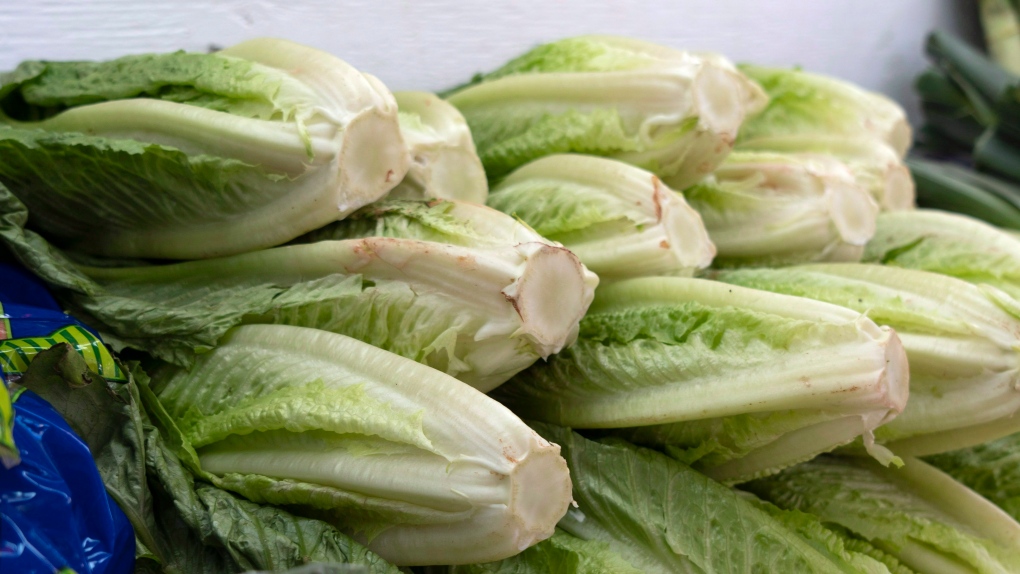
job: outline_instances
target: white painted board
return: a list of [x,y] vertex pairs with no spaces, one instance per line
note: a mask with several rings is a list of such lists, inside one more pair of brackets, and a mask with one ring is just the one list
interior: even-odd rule
[[379,77],[392,89],[440,90],[462,82],[478,71],[489,70],[538,43],[582,33],[606,33],[638,37],[679,48],[722,52],[733,60],[783,66],[800,65],[806,69],[835,75],[887,94],[904,104],[914,120],[917,112],[910,82],[924,68],[923,41],[928,30],[941,27],[977,39],[973,0],[667,0],[638,2],[618,0],[497,0],[491,1],[417,0],[0,0],[0,70],[10,69],[25,59],[107,59],[130,53],[177,50],[204,50],[259,36],[281,36],[322,48]]

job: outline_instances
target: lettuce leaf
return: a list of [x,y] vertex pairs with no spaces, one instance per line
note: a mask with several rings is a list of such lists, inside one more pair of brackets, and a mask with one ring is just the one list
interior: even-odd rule
[[572,535],[561,529],[557,529],[553,536],[515,556],[502,561],[479,564],[449,567],[447,574],[596,574],[603,573],[626,574],[641,574],[642,570],[636,568],[627,562],[605,542],[597,540],[586,540]]
[[947,475],[917,459],[907,458],[902,468],[886,468],[866,458],[821,457],[786,470],[779,474],[741,486],[783,508],[791,508],[817,515],[824,523],[839,525],[868,540],[880,549],[895,556],[907,566],[920,572],[955,572],[970,571],[985,574],[1014,572],[1020,561],[1020,525],[992,504]]
[[881,564],[855,552],[852,563],[834,546],[807,538],[783,524],[757,503],[658,452],[638,447],[618,439],[591,441],[567,429],[535,423],[536,431],[559,444],[570,468],[577,506],[560,521],[560,528],[580,539],[605,543],[609,549],[638,570],[649,573],[699,572],[860,572],[859,565],[867,564],[873,572],[886,572]]
[[982,221],[963,215],[935,210],[920,210],[884,213],[879,216],[875,235],[867,245],[861,261],[943,274],[976,284],[988,284],[1004,291],[1015,298],[1020,297],[1020,240],[1006,232]]

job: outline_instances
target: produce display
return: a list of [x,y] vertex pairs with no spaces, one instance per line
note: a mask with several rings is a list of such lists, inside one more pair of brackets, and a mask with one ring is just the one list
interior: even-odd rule
[[[446,92],[391,92],[378,80],[329,54],[286,40],[255,39],[216,52],[131,55],[104,62],[26,62],[0,76],[0,256],[43,281],[64,310],[99,334],[75,347],[73,334],[13,344],[0,311],[0,457],[7,467],[26,454],[11,433],[25,389],[54,408],[88,448],[105,487],[135,531],[135,573],[282,572],[536,574],[807,572],[891,574],[1020,573],[1020,237],[1004,229],[1020,227],[1018,78],[953,38],[935,33],[927,48],[938,66],[919,80],[927,120],[918,155],[904,110],[887,97],[809,70],[765,67],[620,37],[582,36],[545,43]],[[32,547],[3,537],[0,560]],[[982,2],[985,15],[1009,13],[1011,2]]]

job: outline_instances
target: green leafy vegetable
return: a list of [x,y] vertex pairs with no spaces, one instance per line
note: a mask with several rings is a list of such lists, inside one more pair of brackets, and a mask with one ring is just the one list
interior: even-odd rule
[[759,138],[781,136],[866,137],[888,145],[902,158],[909,148],[912,140],[910,127],[903,109],[889,98],[838,79],[797,69],[772,68],[753,65],[741,65],[738,69],[762,86],[769,98],[769,104],[763,111],[747,121],[740,129],[738,145],[753,142]]
[[683,196],[668,188],[653,174],[621,162],[589,156],[563,154],[545,157],[517,169],[491,191],[489,205],[523,220],[544,237],[562,243],[604,280],[653,275],[674,275],[689,276],[710,264],[715,251],[699,215],[684,201]]
[[571,500],[569,474],[557,447],[538,436],[507,409],[473,388],[430,368],[350,338],[318,330],[285,326],[248,325],[232,331],[215,350],[199,357],[192,369],[169,367],[153,374],[153,389],[180,430],[186,447],[195,449],[194,465],[213,483],[258,502],[299,506],[367,542],[368,547],[397,565],[459,564],[504,559],[550,536]]
[[707,175],[729,151],[745,116],[763,107],[765,99],[759,88],[736,70],[731,63],[717,55],[683,52],[637,40],[603,36],[579,36],[541,45],[446,96],[463,113],[469,124],[489,179],[499,179],[521,165],[545,155],[574,152],[615,158],[654,172],[673,188],[682,189]]
[[[579,428],[629,429],[613,431],[639,443],[668,447],[672,453],[719,480],[736,482],[776,471],[864,435],[869,441],[873,429],[901,412],[907,400],[907,361],[897,335],[853,311],[831,305],[698,279],[650,278],[629,280],[600,287],[593,306],[582,321],[579,342],[541,364],[535,364],[492,394],[526,418]],[[874,454],[888,460],[888,453],[879,447]]]
[[775,519],[810,542],[818,548],[823,548],[831,554],[834,561],[842,565],[849,572],[873,573],[914,574],[912,570],[904,566],[899,560],[836,524],[825,523],[817,516],[796,510],[783,509],[748,494],[747,499]]
[[916,456],[943,452],[977,444],[1016,432],[1020,419],[1016,414],[1020,409],[1020,357],[1017,337],[1020,332],[1020,307],[1011,297],[993,288],[975,286],[958,279],[934,273],[876,265],[852,264],[825,264],[775,270],[758,269],[720,272],[717,279],[732,284],[819,300],[865,313],[875,322],[895,329],[906,351],[910,372],[910,399],[902,414],[878,429],[875,436],[895,453]]
[[749,483],[743,487],[784,508],[791,508],[817,515],[823,522],[842,526],[896,557],[908,567],[920,572],[974,572],[982,574],[1014,572],[1020,563],[1020,525],[992,504],[945,474],[917,459],[907,458],[902,469],[886,468],[868,459],[821,456],[771,477]]
[[[485,206],[463,203],[398,202],[369,206],[364,212],[303,239],[311,242],[219,259],[156,267],[84,269],[104,288],[102,295],[81,304],[96,322],[139,349],[157,353],[160,347],[202,349],[201,344],[213,345],[226,329],[240,323],[275,323],[319,328],[351,336],[447,372],[482,390],[488,391],[536,361],[562,349],[576,338],[578,322],[591,301],[597,280],[572,253],[547,241],[513,219]],[[166,317],[153,325],[146,317]]]
[[[590,441],[569,430],[545,425],[536,425],[536,429],[547,438],[560,444],[570,468],[577,506],[560,521],[559,527],[577,538],[607,544],[609,550],[640,571],[649,573],[702,572],[861,572],[863,563],[870,566],[872,572],[884,572],[880,564],[863,556],[850,556],[831,541],[821,541],[814,533],[807,537],[785,525],[757,503],[660,453],[631,445],[621,440]],[[525,572],[536,571],[521,568],[504,572]]]
[[450,574],[601,574],[607,573],[622,574],[640,574],[645,571],[636,568],[627,562],[605,542],[598,540],[586,540],[572,535],[561,529],[557,529],[553,536],[513,557],[497,562],[451,567],[446,571]]
[[826,156],[837,160],[848,168],[856,183],[868,190],[872,197],[883,211],[912,209],[915,201],[915,186],[908,167],[895,151],[889,146],[865,135],[856,137],[824,135],[787,135],[772,137],[761,136],[751,141],[742,143],[735,147],[737,151],[779,152],[810,157]]
[[812,261],[857,261],[864,245],[873,235],[879,208],[867,189],[857,181],[846,165],[832,158],[818,155],[738,150],[731,154],[710,177],[686,190],[685,196],[692,206],[701,213],[710,237],[718,249],[715,265],[723,267],[736,266],[782,265]]
[[401,131],[411,155],[410,167],[406,176],[389,194],[389,198],[427,199],[434,198],[463,200],[478,203],[485,203],[488,190],[486,175],[476,151],[467,123],[455,107],[430,92],[394,92],[398,106]]
[[976,284],[989,284],[1008,293],[1015,298],[1020,298],[1020,239],[1000,229],[968,216],[933,210],[917,210],[906,212],[884,213],[879,216],[876,234],[867,245],[863,258],[864,262],[928,271],[950,276]]
[[351,212],[387,193],[407,172],[407,152],[400,135],[395,101],[383,85],[329,54],[282,40],[258,39],[212,54],[179,53],[128,57],[107,62],[27,62],[0,77],[0,180],[28,205],[35,225],[53,240],[86,252],[118,257],[197,258],[238,253],[279,244]]

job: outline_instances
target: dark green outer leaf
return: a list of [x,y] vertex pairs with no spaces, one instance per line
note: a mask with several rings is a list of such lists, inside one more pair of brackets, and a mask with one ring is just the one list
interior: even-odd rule
[[720,574],[734,572],[846,572],[845,567],[733,491],[661,453],[631,445],[621,440],[589,441],[565,428],[535,423],[533,427],[546,438],[560,445],[574,484],[574,496],[584,520],[573,510],[560,522],[560,527],[579,537],[604,541],[629,563],[646,572],[703,572]]
[[272,97],[279,88],[280,81],[265,77],[252,62],[207,54],[179,52],[175,53],[132,55],[105,62],[58,62],[26,61],[10,72],[0,74],[0,96],[6,112],[22,120],[38,120],[62,109],[101,102],[141,97],[196,104],[215,109],[228,110],[244,102],[261,104],[272,111]]
[[450,567],[449,574],[546,574],[550,573],[563,574],[639,574],[643,572],[629,564],[618,554],[611,549],[607,543],[593,540],[584,540],[557,528],[553,536],[515,556],[498,562]]

